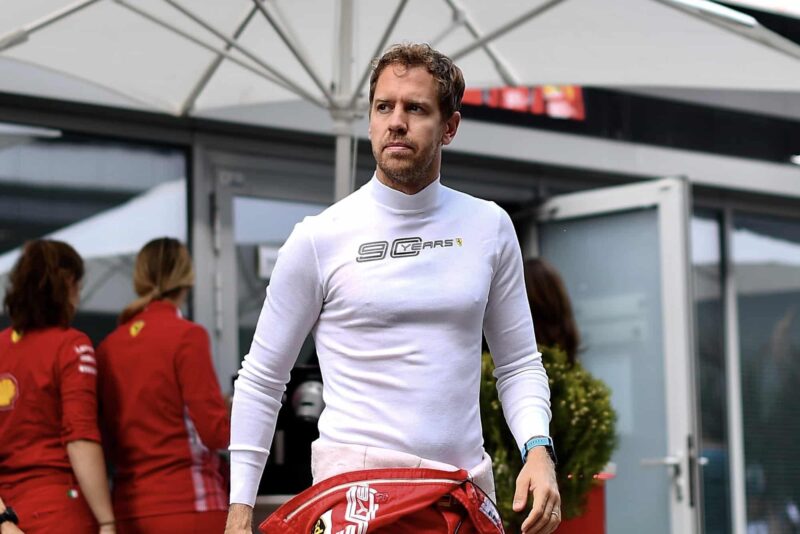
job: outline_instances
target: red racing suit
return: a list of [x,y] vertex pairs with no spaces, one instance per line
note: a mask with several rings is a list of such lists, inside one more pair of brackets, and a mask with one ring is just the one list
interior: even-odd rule
[[146,309],[113,331],[98,347],[98,389],[105,446],[114,470],[113,502],[117,522],[154,516],[196,512],[227,511],[227,492],[220,472],[216,450],[227,448],[229,439],[228,413],[213,367],[208,336],[203,327],[180,317],[177,309],[171,302],[160,300],[149,304]]
[[97,371],[94,350],[88,336],[72,328],[48,327],[21,333],[6,329],[0,332],[0,495],[5,503],[15,509],[20,519],[20,528],[28,534],[51,532],[89,533],[98,531],[95,520],[76,482],[66,448],[67,443],[78,440],[101,441],[97,423],[96,382]]
[[502,523],[497,507],[480,489],[471,482],[467,471],[444,471],[416,468],[393,468],[364,470],[346,473],[324,480],[296,496],[278,509],[260,525],[259,529],[264,534],[396,534],[413,532],[419,534],[504,534]]

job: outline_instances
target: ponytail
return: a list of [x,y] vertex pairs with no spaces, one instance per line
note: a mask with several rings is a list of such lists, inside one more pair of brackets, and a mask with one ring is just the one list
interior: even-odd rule
[[194,283],[194,274],[188,249],[176,239],[168,238],[159,238],[148,242],[140,251],[137,256],[133,279],[134,289],[138,297],[128,304],[121,313],[118,319],[119,324],[125,323],[141,312],[153,301],[175,297],[183,289],[192,287]]

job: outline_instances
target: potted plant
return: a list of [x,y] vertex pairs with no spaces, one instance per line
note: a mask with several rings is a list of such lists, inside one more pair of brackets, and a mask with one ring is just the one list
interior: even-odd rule
[[[578,362],[571,363],[565,352],[557,348],[540,348],[550,384],[552,417],[550,428],[558,459],[556,471],[562,502],[562,519],[567,521],[584,513],[589,493],[600,482],[597,477],[609,461],[616,444],[615,428],[616,414],[611,405],[609,389],[603,382],[595,378]],[[484,353],[482,362],[481,411],[485,449],[493,459],[498,505],[506,527],[511,532],[518,532],[526,514],[513,512],[511,505],[517,476],[521,468],[520,452],[503,416],[492,373],[494,367],[490,354]]]

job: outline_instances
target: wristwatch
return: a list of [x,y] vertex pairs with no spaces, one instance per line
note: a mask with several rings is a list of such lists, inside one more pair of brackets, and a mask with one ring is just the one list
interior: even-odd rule
[[523,464],[525,463],[529,452],[537,447],[544,447],[549,456],[553,462],[554,465],[557,464],[557,459],[552,438],[548,436],[536,436],[529,439],[524,445],[521,450],[522,460]]
[[19,520],[14,510],[10,506],[6,506],[5,511],[0,514],[0,524],[1,524],[7,521],[12,523],[18,525]]

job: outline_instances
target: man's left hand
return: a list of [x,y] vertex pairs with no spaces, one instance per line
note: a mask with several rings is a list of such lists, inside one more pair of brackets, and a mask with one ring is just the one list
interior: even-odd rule
[[549,534],[556,530],[561,521],[561,502],[553,463],[544,447],[536,447],[529,452],[526,462],[517,478],[513,506],[514,512],[521,512],[525,509],[529,491],[532,495],[532,510],[521,526],[521,534]]

